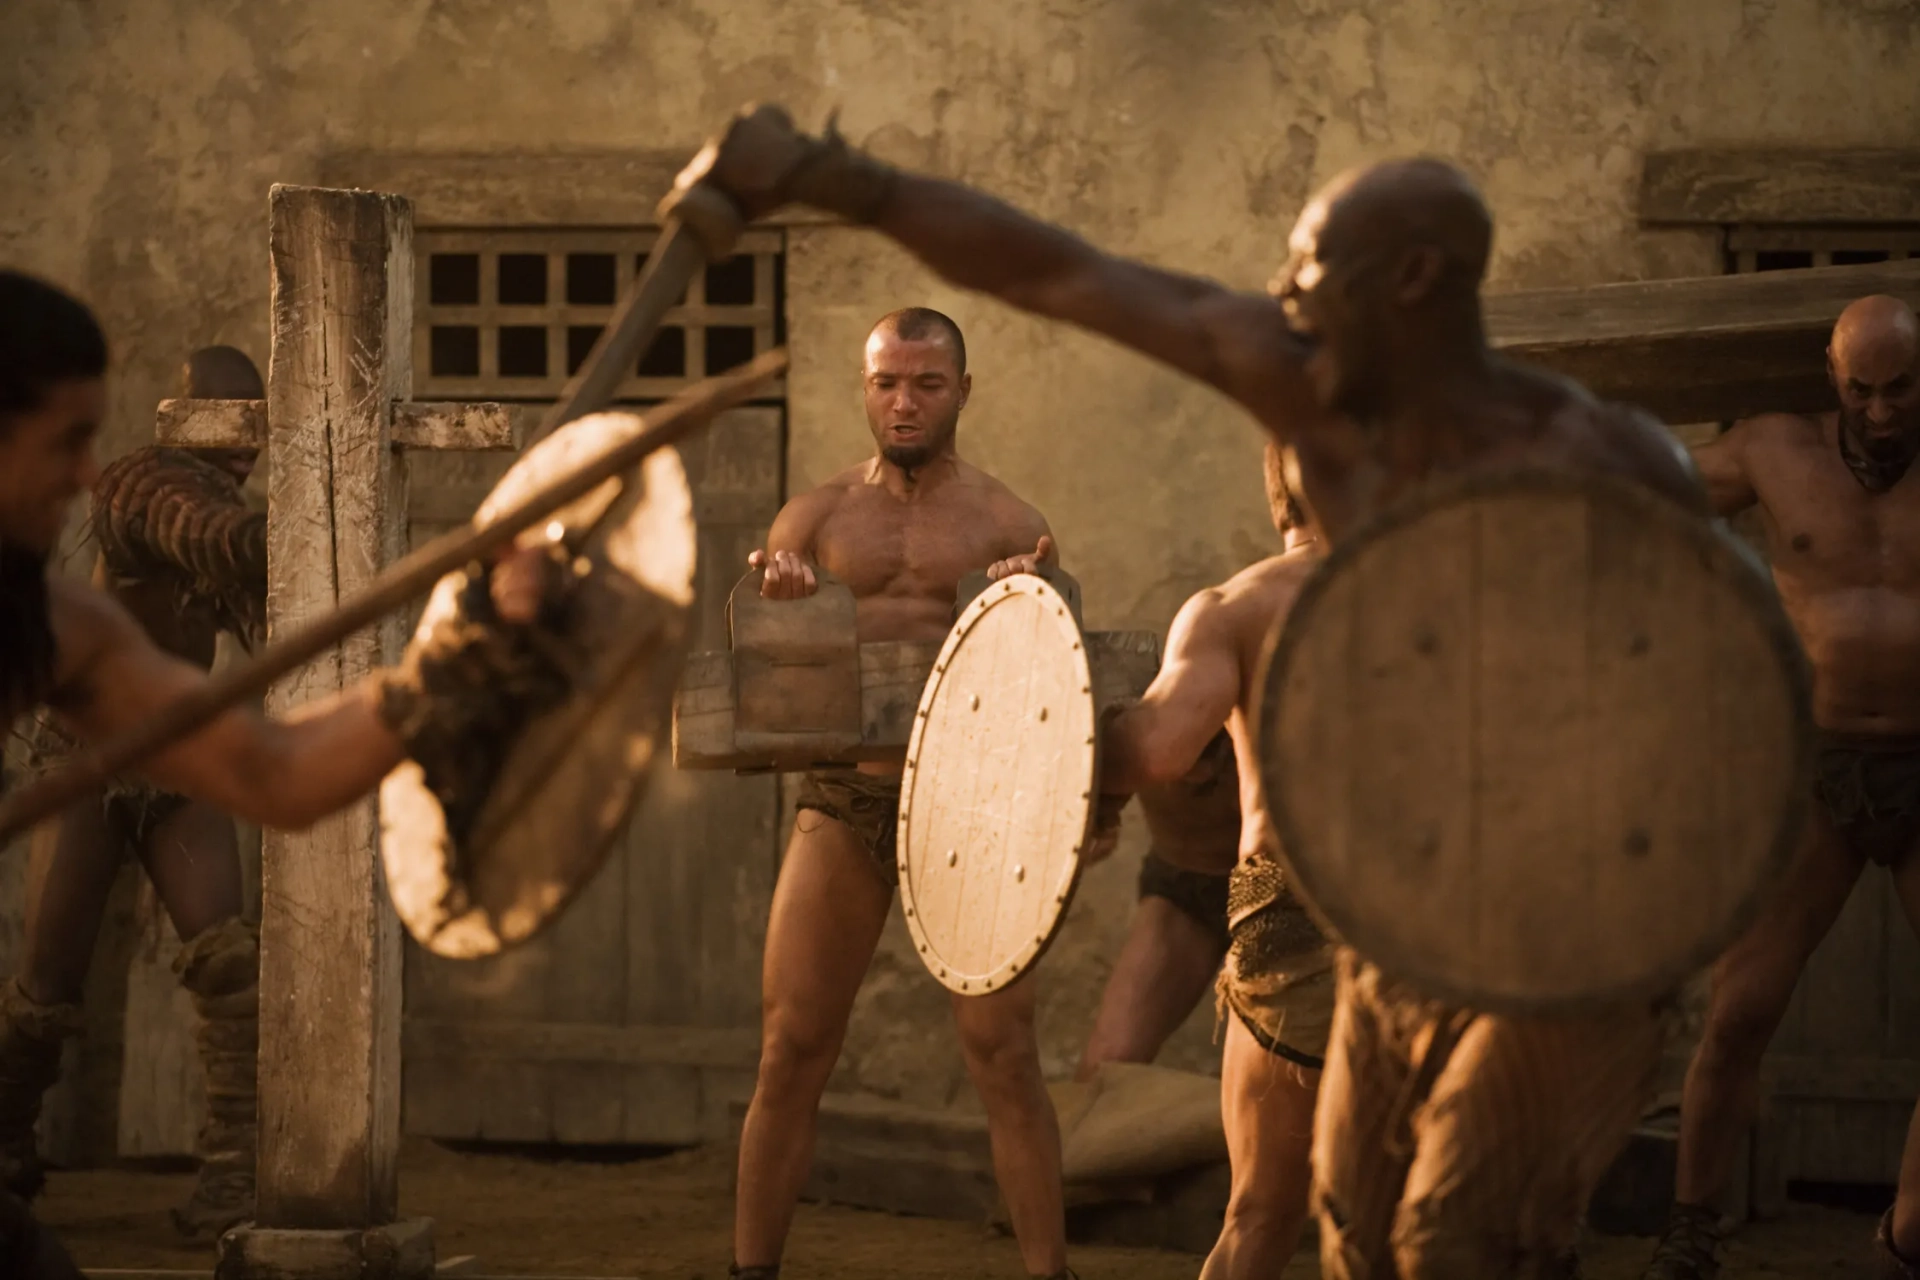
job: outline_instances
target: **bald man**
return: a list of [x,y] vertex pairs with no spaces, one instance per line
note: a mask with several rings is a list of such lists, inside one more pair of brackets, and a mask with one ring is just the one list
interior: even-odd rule
[[[1771,908],[1716,965],[1706,1029],[1685,1081],[1674,1213],[1646,1276],[1652,1280],[1688,1280],[1716,1275],[1721,1226],[1717,1201],[1726,1188],[1738,1139],[1755,1117],[1761,1059],[1811,953],[1831,927],[1868,862],[1887,868],[1909,922],[1920,928],[1920,477],[1907,474],[1920,449],[1920,338],[1912,309],[1897,299],[1874,295],[1848,306],[1832,333],[1827,367],[1841,407],[1818,416],[1770,415],[1743,421],[1694,452],[1715,509],[1726,515],[1759,506],[1778,591],[1814,668],[1814,718],[1822,734],[1816,772],[1814,811],[1793,869]],[[1920,1278],[1920,1125],[1910,1129],[1897,1202],[1880,1226],[1879,1243],[1895,1275]]]
[[[1627,407],[1600,403],[1572,382],[1498,358],[1485,339],[1479,294],[1491,244],[1491,218],[1470,180],[1446,163],[1416,158],[1340,175],[1305,207],[1290,237],[1290,256],[1264,297],[1102,253],[1073,235],[956,183],[896,170],[830,136],[801,136],[781,110],[747,110],[681,174],[677,188],[716,188],[752,217],[797,200],[890,235],[948,281],[1107,336],[1221,391],[1297,457],[1306,505],[1330,544],[1436,477],[1530,468],[1626,477],[1707,518],[1705,495],[1683,449],[1658,423]],[[1314,1170],[1324,1275],[1422,1280],[1562,1275],[1587,1197],[1652,1096],[1665,1037],[1665,1001],[1646,1000],[1562,1018],[1503,1017],[1434,1003],[1390,980],[1361,955],[1339,956],[1337,1007],[1316,1119]]]
[[[1030,572],[1054,557],[1046,519],[1002,484],[957,455],[957,427],[972,386],[961,331],[949,317],[924,308],[908,308],[879,320],[866,342],[862,375],[873,454],[783,507],[751,565],[764,569],[762,595],[779,601],[811,595],[823,569],[852,590],[859,641],[941,640],[951,628],[959,583],[970,572]],[[900,800],[900,763],[809,773],[798,795],[796,824],[778,873],[764,955],[762,1044],[757,1082],[741,1135],[732,1275],[743,1280],[773,1280],[811,1160],[817,1107],[841,1048],[853,1003],[886,923],[898,878],[894,847]],[[1066,1276],[1060,1136],[1041,1073],[1034,1028],[1035,988],[1031,973],[991,995],[951,997],[963,1058],[985,1107],[996,1171],[1026,1270],[1033,1276]]]

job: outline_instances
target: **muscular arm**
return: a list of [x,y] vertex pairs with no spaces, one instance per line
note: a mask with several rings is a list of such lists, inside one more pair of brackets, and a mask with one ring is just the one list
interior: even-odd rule
[[[140,770],[163,787],[182,792],[256,824],[286,829],[305,828],[371,790],[402,758],[402,745],[377,714],[372,688],[366,685],[302,707],[283,720],[269,720],[250,708],[230,709],[196,734],[154,757]],[[123,608],[99,592],[76,585],[56,587],[54,621],[62,653],[77,660],[62,673],[61,689],[51,705],[82,738],[95,742],[121,733],[207,683],[206,673],[157,649]]]
[[1210,589],[1195,595],[1182,609],[1170,629],[1165,663],[1139,703],[1111,719],[1104,732],[1101,789],[1107,793],[1134,793],[1149,785],[1173,783],[1190,771],[1233,712],[1243,687],[1239,651],[1226,615],[1226,605],[1218,590]]
[[1710,442],[1694,447],[1691,451],[1692,459],[1705,484],[1709,502],[1717,515],[1730,516],[1754,504],[1758,497],[1748,474],[1745,457],[1747,434],[1744,423],[1737,424]]
[[1287,328],[1281,307],[1269,298],[1236,293],[1216,283],[1108,255],[1068,232],[1036,219],[991,196],[948,181],[901,173],[876,217],[875,227],[903,245],[949,282],[994,296],[1022,310],[1094,331],[1210,385],[1242,404],[1282,441],[1319,416],[1302,369],[1303,349]]

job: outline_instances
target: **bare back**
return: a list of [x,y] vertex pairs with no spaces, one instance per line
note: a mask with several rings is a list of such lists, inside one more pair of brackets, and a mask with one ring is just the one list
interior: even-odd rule
[[1871,492],[1856,479],[1839,453],[1837,413],[1818,416],[1770,415],[1742,421],[1718,439],[1695,450],[1718,512],[1727,515],[1758,505],[1776,586],[1815,671],[1814,716],[1820,727],[1841,732],[1876,734],[1920,733],[1920,476],[1910,471],[1884,493]]
[[1002,483],[959,458],[948,457],[932,463],[903,498],[881,481],[881,463],[870,459],[843,472],[784,507],[769,536],[768,550],[799,553],[846,584],[855,596],[858,633],[861,641],[938,640],[950,630],[959,580],[1004,558],[1032,552],[1038,539],[1049,532],[1043,517]]
[[181,591],[173,584],[159,579],[115,580],[106,570],[104,562],[97,560],[92,582],[124,607],[161,650],[203,669],[210,669],[215,658],[220,625],[208,611],[183,601]]
[[1705,515],[1705,492],[1682,446],[1661,423],[1631,406],[1599,401],[1570,380],[1500,360],[1490,396],[1450,421],[1433,421],[1421,434],[1405,431],[1390,434],[1338,416],[1320,419],[1311,430],[1300,431],[1294,414],[1259,415],[1276,436],[1293,439],[1308,502],[1321,528],[1334,540],[1433,478],[1529,468],[1618,476],[1637,482]]

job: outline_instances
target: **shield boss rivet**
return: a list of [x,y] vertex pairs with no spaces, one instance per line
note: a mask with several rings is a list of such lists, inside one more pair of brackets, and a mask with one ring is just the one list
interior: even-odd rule
[[949,850],[947,856],[947,866],[952,867],[957,866],[957,851],[953,850]]
[[572,569],[575,575],[583,578],[588,576],[592,569],[592,562],[587,556],[575,557],[572,563]]

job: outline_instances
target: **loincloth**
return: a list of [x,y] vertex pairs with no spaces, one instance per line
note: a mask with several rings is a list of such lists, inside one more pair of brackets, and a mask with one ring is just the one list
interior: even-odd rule
[[1269,855],[1249,854],[1229,876],[1227,921],[1232,941],[1218,981],[1218,1005],[1222,1016],[1229,1008],[1263,1049],[1303,1067],[1315,1070],[1323,1067],[1335,1003],[1333,950],[1305,908],[1287,888],[1281,864]]
[[1228,875],[1194,871],[1171,864],[1150,848],[1142,861],[1138,884],[1138,897],[1160,897],[1204,927],[1225,948],[1231,943],[1228,927]]
[[1883,866],[1895,866],[1910,853],[1920,835],[1920,735],[1884,736],[1822,734],[1817,746],[1813,795],[1849,847]]
[[[120,834],[130,848],[142,847],[156,825],[189,803],[186,797],[158,788],[140,776],[121,774],[108,779],[100,792],[106,822]],[[24,772],[27,777],[38,777],[62,767],[78,753],[81,744],[61,727],[44,708],[34,715],[24,736]]]
[[902,783],[901,776],[868,774],[850,769],[807,773],[795,804],[796,813],[812,810],[845,825],[865,849],[877,874],[890,886],[897,886],[899,877],[896,850]]

